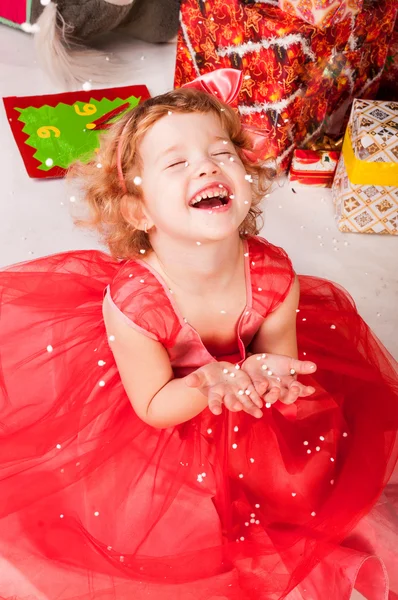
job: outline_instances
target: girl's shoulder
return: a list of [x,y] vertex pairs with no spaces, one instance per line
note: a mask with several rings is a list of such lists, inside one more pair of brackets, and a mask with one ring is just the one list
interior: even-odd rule
[[266,315],[274,311],[286,298],[292,286],[295,279],[295,272],[290,259],[286,252],[281,248],[272,244],[263,238],[256,236],[248,240],[249,264],[253,306],[261,315]]
[[121,264],[107,291],[113,306],[122,313],[132,326],[136,326],[151,337],[159,341],[167,347],[175,337],[181,327],[180,323],[170,300],[169,293],[145,262],[138,260],[130,260]]

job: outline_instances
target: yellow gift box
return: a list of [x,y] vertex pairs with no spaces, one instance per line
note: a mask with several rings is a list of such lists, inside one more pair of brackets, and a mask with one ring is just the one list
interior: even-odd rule
[[354,101],[340,159],[333,184],[332,192],[338,221],[340,231],[365,233],[398,234],[398,102],[388,102],[356,99]]

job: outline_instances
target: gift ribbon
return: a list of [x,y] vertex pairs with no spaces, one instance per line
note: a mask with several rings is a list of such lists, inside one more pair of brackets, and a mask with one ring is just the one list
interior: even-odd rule
[[360,159],[355,155],[349,130],[347,127],[342,150],[346,169],[349,180],[352,184],[361,185],[398,186],[398,163],[388,162],[372,162]]

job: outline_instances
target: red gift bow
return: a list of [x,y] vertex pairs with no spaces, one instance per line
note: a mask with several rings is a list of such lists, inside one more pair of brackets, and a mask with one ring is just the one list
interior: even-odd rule
[[[225,104],[231,105],[236,99],[241,89],[243,78],[243,72],[236,69],[228,68],[223,68],[203,75],[190,82],[183,85],[182,88],[194,88],[214,96]],[[242,151],[249,161],[254,163],[264,158],[268,142],[267,135],[263,132],[244,125],[242,126],[251,144],[251,149],[246,149]]]

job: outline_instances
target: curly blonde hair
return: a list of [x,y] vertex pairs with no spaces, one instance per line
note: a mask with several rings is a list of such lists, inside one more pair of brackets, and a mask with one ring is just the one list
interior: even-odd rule
[[[258,234],[262,224],[260,202],[269,187],[276,172],[248,161],[243,151],[251,149],[250,141],[241,125],[238,114],[230,107],[209,94],[193,89],[188,88],[175,90],[146,100],[116,122],[102,138],[98,154],[89,162],[85,164],[78,162],[71,168],[69,177],[78,178],[85,203],[89,209],[89,216],[74,219],[77,225],[93,228],[98,232],[114,258],[129,259],[139,256],[140,250],[150,250],[151,246],[148,234],[134,227],[131,222],[131,215],[138,214],[142,200],[142,191],[134,182],[134,178],[139,174],[141,165],[139,150],[140,141],[152,125],[171,111],[175,113],[188,113],[192,112],[207,113],[212,112],[218,115],[225,130],[234,144],[248,174],[252,175],[252,204],[248,214],[240,227],[240,237],[245,238]],[[118,174],[118,149],[125,185],[125,190]]]

